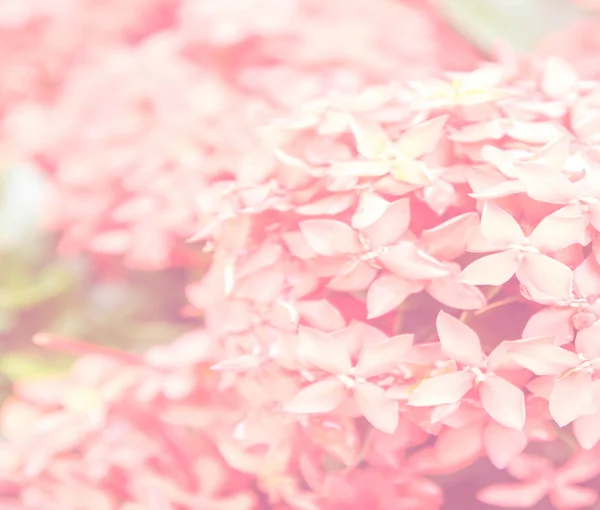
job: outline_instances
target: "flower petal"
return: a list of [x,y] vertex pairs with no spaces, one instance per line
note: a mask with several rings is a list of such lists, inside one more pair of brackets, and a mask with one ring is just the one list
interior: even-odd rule
[[390,205],[389,201],[383,198],[378,194],[368,190],[361,193],[356,210],[351,220],[351,224],[352,228],[359,230],[367,227],[373,224],[381,218]]
[[484,358],[483,353],[478,335],[464,323],[454,317],[441,310],[437,316],[436,323],[437,330],[441,345],[442,352],[451,359],[463,364],[473,366],[479,366]]
[[321,255],[328,256],[357,253],[361,250],[361,245],[359,241],[358,235],[351,227],[344,223],[339,221],[327,219],[312,219],[299,222],[299,227],[306,239],[310,247],[317,253]]
[[385,247],[398,241],[408,228],[410,221],[410,199],[403,198],[389,204],[386,210],[379,219],[362,230],[362,234],[368,237],[373,248]]
[[357,406],[360,411],[367,420],[377,429],[388,434],[393,434],[396,430],[398,426],[398,403],[387,398],[385,390],[371,383],[358,383],[354,388],[354,393]]
[[401,136],[396,145],[397,151],[403,156],[410,159],[415,159],[432,152],[436,147],[443,133],[443,130],[448,118],[448,115],[440,116],[408,129]]
[[578,357],[575,353],[561,348],[555,345],[548,345],[540,344],[538,345],[526,345],[513,351],[511,355],[518,365],[532,372],[538,376],[557,375],[578,365],[580,361]]
[[473,373],[460,371],[439,375],[422,380],[418,386],[414,389],[409,398],[408,405],[419,407],[424,407],[448,404],[453,404],[459,401],[472,389],[474,381],[474,377]]
[[318,330],[300,326],[298,333],[299,340],[298,345],[298,356],[300,360],[328,372],[338,375],[349,373],[352,365],[349,353],[342,342]]
[[532,508],[541,500],[546,496],[547,490],[543,481],[535,483],[512,483],[489,485],[477,493],[477,499],[486,504],[500,507],[511,508]]
[[482,234],[489,240],[499,246],[504,247],[515,244],[520,244],[524,241],[525,237],[521,228],[518,223],[510,214],[494,204],[495,203],[489,201],[485,203],[482,213],[480,226]]
[[487,377],[480,385],[479,392],[482,404],[487,413],[496,421],[506,427],[516,430],[522,430],[525,423],[525,400],[523,391],[501,377],[492,375]]
[[388,270],[401,277],[412,281],[423,280],[427,280],[448,275],[451,272],[442,263],[420,250],[412,242],[402,242],[394,246],[389,247],[384,253],[379,256],[379,260]]
[[366,299],[367,313],[367,318],[370,319],[384,315],[396,308],[407,299],[410,295],[420,291],[424,287],[418,282],[414,282],[406,280],[390,274],[385,274],[374,281],[369,288]]
[[449,276],[442,278],[438,278],[431,281],[426,290],[432,297],[444,305],[461,310],[476,310],[483,309],[486,305],[486,299],[483,293],[475,286],[457,281],[455,277]]
[[396,336],[384,341],[365,345],[362,350],[358,362],[354,368],[354,375],[365,379],[382,374],[392,369],[412,347],[414,339],[413,335],[406,334]]
[[375,159],[381,156],[391,145],[389,138],[383,129],[378,124],[362,120],[353,116],[349,121],[350,128],[355,138],[358,152],[363,156],[370,159]]
[[476,260],[463,269],[458,278],[460,282],[473,285],[493,285],[497,286],[502,285],[511,279],[517,271],[521,265],[517,252],[513,250],[508,250],[501,252],[484,256]]
[[558,378],[555,383],[554,387],[550,396],[549,407],[550,413],[555,422],[562,428],[588,412],[593,400],[592,383],[591,374],[584,372],[575,372],[565,377]]
[[592,449],[600,440],[600,413],[581,416],[573,421],[573,432],[575,437],[582,448],[586,450]]
[[346,386],[337,378],[329,378],[324,380],[314,383],[300,390],[293,399],[284,405],[284,411],[296,414],[304,414],[327,413],[332,411],[342,404],[347,394]]
[[[528,253],[525,256],[521,267],[517,273],[517,277],[521,280],[524,285],[532,285],[541,292],[550,296],[560,296],[571,295],[573,283],[573,278],[571,269],[564,264],[546,255],[542,254]],[[525,278],[520,278],[522,274]]]
[[525,432],[506,427],[493,420],[486,428],[484,435],[484,444],[488,457],[493,465],[498,469],[505,469],[511,461],[524,450],[528,442],[527,435]]
[[529,237],[530,243],[541,251],[550,252],[557,251],[578,243],[584,238],[588,222],[588,218],[579,211],[575,211],[570,207],[564,207],[542,219],[533,231]]
[[600,321],[587,328],[580,330],[577,334],[575,341],[576,350],[590,360],[600,358]]

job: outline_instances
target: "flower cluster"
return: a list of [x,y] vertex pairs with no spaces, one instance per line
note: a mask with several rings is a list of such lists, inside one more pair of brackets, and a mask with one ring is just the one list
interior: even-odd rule
[[[477,52],[440,22],[438,14],[422,2],[379,0],[377,10],[366,0],[255,0],[249,1],[171,0],[133,1],[124,8],[120,2],[84,0],[37,5],[35,1],[8,0],[0,11],[0,38],[3,42],[3,78],[0,111],[3,115],[3,145],[12,157],[34,161],[50,174],[53,191],[46,219],[48,226],[63,233],[61,251],[121,256],[129,267],[151,269],[189,262],[176,243],[193,232],[194,196],[213,175],[233,174],[256,140],[257,126],[269,109],[291,106],[334,89],[355,91],[367,84],[394,79],[423,77],[449,64],[453,70],[470,68],[477,60]],[[330,28],[334,23],[338,36],[331,37]]]
[[[0,508],[24,510],[77,510],[83,501],[89,510],[186,510],[194,508],[304,510],[439,509],[443,502],[475,508],[476,504],[529,508],[545,500],[558,510],[570,510],[594,505],[599,495],[590,485],[600,473],[600,180],[598,140],[600,84],[580,79],[566,62],[556,59],[510,65],[484,64],[471,73],[440,73],[436,79],[365,88],[361,93],[329,96],[307,103],[264,127],[252,158],[233,173],[213,174],[194,196],[195,240],[211,258],[205,276],[187,287],[188,315],[202,315],[204,325],[174,342],[142,354],[125,354],[44,334],[36,339],[51,348],[84,354],[69,376],[52,384],[21,384],[2,411],[2,452]],[[474,482],[466,469],[472,465],[485,475]]]

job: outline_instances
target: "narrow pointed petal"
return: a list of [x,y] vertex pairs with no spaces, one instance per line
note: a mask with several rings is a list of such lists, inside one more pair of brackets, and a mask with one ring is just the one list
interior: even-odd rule
[[366,300],[368,319],[375,318],[384,315],[398,307],[401,304],[411,295],[422,290],[422,285],[418,282],[414,282],[406,280],[390,274],[386,274],[376,279],[369,288]]
[[502,285],[511,279],[520,267],[521,263],[518,257],[518,253],[513,250],[506,251],[484,256],[476,260],[463,269],[458,278],[460,282],[473,285],[493,285],[497,286]]
[[475,286],[457,281],[456,276],[449,276],[442,278],[438,278],[431,281],[426,290],[431,296],[442,304],[460,310],[476,310],[483,309],[486,305],[486,299],[483,293]]
[[361,193],[356,210],[351,220],[351,226],[355,229],[360,230],[372,225],[381,218],[391,203],[378,194],[368,190]]
[[420,384],[415,388],[411,394],[408,405],[419,407],[435,406],[440,405],[453,404],[459,401],[472,389],[474,381],[474,375],[469,372],[464,372],[460,371],[436,376],[422,380]]
[[528,254],[525,257],[517,276],[521,281],[520,274],[524,275],[522,282],[524,285],[531,284],[539,291],[550,296],[560,296],[571,295],[573,284],[573,277],[571,269],[564,264],[544,254]]
[[296,414],[306,414],[327,413],[333,411],[343,402],[347,395],[347,391],[345,386],[338,378],[330,378],[309,385],[298,392],[294,398],[284,406],[284,411]]
[[373,247],[384,247],[392,244],[398,241],[407,230],[410,222],[410,199],[403,198],[389,204],[384,213],[373,223],[362,230],[362,234],[368,237]]
[[333,373],[337,375],[348,374],[352,366],[350,356],[343,343],[337,339],[332,338],[325,333],[311,328],[304,327],[300,327],[298,333],[299,338],[298,347],[298,356],[300,360],[327,372]]
[[551,416],[560,427],[564,427],[578,418],[586,414],[590,408],[593,398],[591,374],[584,372],[575,372],[565,377],[557,379],[550,397],[549,406]]
[[508,428],[521,431],[525,423],[525,400],[523,391],[504,379],[498,376],[488,376],[481,384],[479,390],[481,401],[483,406],[486,411],[494,420]]
[[521,228],[517,222],[510,214],[494,204],[495,203],[489,201],[485,203],[482,213],[480,228],[484,236],[492,242],[504,247],[514,244],[519,244],[523,242],[525,238]]
[[541,251],[550,252],[557,251],[580,242],[584,238],[588,222],[587,217],[580,212],[569,207],[565,207],[545,217],[536,227],[529,237],[530,243]]
[[408,159],[416,159],[433,151],[436,147],[443,133],[443,130],[449,116],[440,116],[413,127],[405,131],[401,136],[396,146],[398,152]]
[[411,281],[423,280],[427,280],[448,275],[451,272],[442,263],[420,250],[412,242],[403,242],[388,248],[384,253],[379,256],[379,260],[388,270],[401,277]]
[[393,434],[396,430],[398,426],[398,403],[387,398],[385,390],[371,383],[358,383],[354,389],[354,394],[357,406],[360,411],[367,420],[376,428],[387,434]]
[[411,349],[414,339],[413,335],[406,334],[393,337],[385,341],[366,345],[362,350],[358,362],[354,368],[354,373],[357,377],[368,378],[383,374],[395,367],[396,364],[401,361],[406,353]]
[[582,448],[586,450],[592,449],[600,440],[600,413],[596,413],[594,414],[581,416],[574,420],[573,425],[573,432],[575,437]]
[[516,362],[520,366],[532,372],[537,376],[556,375],[560,374],[578,365],[580,361],[578,357],[575,353],[561,348],[555,345],[542,345],[528,345],[512,352],[511,356]]
[[592,507],[598,500],[598,494],[597,490],[593,488],[561,484],[550,494],[550,501],[554,508],[561,510],[571,510]]
[[333,256],[343,254],[350,254],[359,252],[361,248],[357,233],[348,225],[339,221],[326,219],[313,219],[304,221],[299,224],[300,229],[310,246],[316,253],[326,256]]
[[590,360],[600,358],[600,322],[596,322],[590,327],[582,329],[578,332],[575,341],[576,350]]
[[532,508],[546,496],[547,490],[544,482],[523,483],[517,483],[497,484],[488,486],[477,493],[477,499],[482,502],[489,505],[506,508]]
[[511,461],[524,450],[528,443],[527,435],[525,432],[509,428],[493,420],[486,428],[484,435],[484,444],[488,457],[494,466],[498,469],[505,469]]
[[465,324],[454,317],[443,311],[440,311],[436,320],[436,326],[441,345],[442,352],[451,359],[463,364],[473,366],[479,366],[484,358],[479,338],[475,332]]
[[356,141],[357,151],[363,156],[370,159],[374,159],[380,157],[391,145],[389,138],[385,132],[378,124],[362,120],[355,117],[351,117],[349,124]]

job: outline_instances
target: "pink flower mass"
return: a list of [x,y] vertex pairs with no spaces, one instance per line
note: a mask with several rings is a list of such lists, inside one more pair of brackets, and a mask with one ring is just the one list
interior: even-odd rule
[[0,1],[0,50],[4,75],[0,82],[0,153],[3,162],[30,164],[49,181],[42,226],[57,237],[57,257],[83,256],[100,281],[107,266],[116,264],[121,281],[140,272],[182,270],[189,330],[169,343],[141,350],[105,346],[40,331],[32,340],[39,347],[77,356],[70,370],[57,377],[18,380],[0,410],[0,510],[430,510],[460,508],[598,509],[600,474],[600,84],[588,66],[545,54],[488,62],[444,21],[434,2],[387,0],[235,0],[67,1]]

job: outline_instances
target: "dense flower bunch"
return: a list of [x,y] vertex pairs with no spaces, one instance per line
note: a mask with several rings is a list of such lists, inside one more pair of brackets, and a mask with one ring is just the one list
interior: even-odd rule
[[[436,12],[423,2],[379,0],[377,10],[366,0],[302,0],[202,1],[153,0],[149,2],[98,2],[93,0],[42,2],[11,0],[0,10],[0,39],[7,42],[3,70],[5,91],[0,91],[4,146],[14,157],[37,161],[50,175],[54,191],[46,220],[49,226],[64,233],[61,251],[122,256],[129,267],[153,269],[189,262],[176,243],[193,233],[194,197],[212,174],[235,173],[239,162],[257,142],[257,126],[269,109],[295,105],[333,89],[356,91],[367,84],[396,79],[421,78],[441,68],[468,69],[477,61],[477,52],[440,22]],[[336,37],[331,37],[330,26],[336,25]]]
[[[194,239],[211,257],[207,275],[187,288],[191,314],[203,314],[204,325],[173,343],[141,355],[116,352],[49,335],[36,337],[39,344],[84,355],[67,378],[51,384],[21,384],[2,411],[2,451],[0,508],[30,510],[91,510],[286,509],[302,510],[439,509],[443,502],[477,508],[473,498],[488,505],[529,508],[542,502],[563,510],[590,507],[599,498],[591,483],[600,475],[600,307],[600,181],[598,141],[600,84],[581,80],[566,62],[552,59],[526,64],[487,64],[468,74],[444,73],[431,80],[365,88],[360,94],[336,95],[313,101],[262,129],[258,154],[234,173],[212,176],[196,198],[198,222]],[[482,477],[463,471],[474,464]]]

